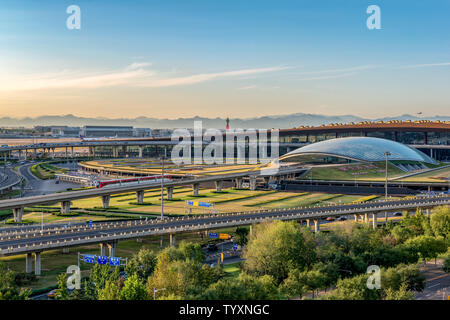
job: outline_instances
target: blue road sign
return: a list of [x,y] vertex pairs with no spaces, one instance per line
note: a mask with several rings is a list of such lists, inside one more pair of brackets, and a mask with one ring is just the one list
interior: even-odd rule
[[88,254],[84,254],[83,257],[83,261],[86,263],[90,263],[95,264],[95,255]]
[[211,204],[209,203],[203,202],[199,202],[198,205],[200,207],[207,207],[207,208],[211,207]]
[[110,260],[109,264],[112,266],[120,266],[120,258],[118,257],[110,257],[109,260]]
[[238,245],[237,244],[233,244],[233,248],[234,250],[238,250]]
[[124,280],[127,280],[127,274],[125,271],[123,274]]
[[91,229],[93,225],[93,221],[91,220],[89,220],[89,226]]
[[102,265],[106,265],[108,260],[108,257],[106,256],[97,256],[97,263]]
[[218,233],[209,233],[209,238],[217,239],[219,237]]

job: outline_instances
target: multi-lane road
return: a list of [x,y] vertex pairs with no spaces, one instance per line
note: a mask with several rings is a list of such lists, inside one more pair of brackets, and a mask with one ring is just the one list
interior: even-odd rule
[[169,234],[173,235],[177,233],[216,229],[242,225],[249,225],[266,221],[279,220],[304,220],[308,219],[319,224],[321,219],[332,216],[378,213],[389,211],[414,210],[419,207],[424,208],[450,204],[450,196],[441,196],[437,197],[424,198],[341,205],[331,205],[322,207],[263,210],[222,214],[215,214],[207,216],[192,216],[159,220],[143,220],[96,223],[91,228],[87,225],[57,226],[46,226],[42,232],[36,229],[14,228],[0,232],[0,255],[13,255],[88,244],[112,242],[125,239],[141,238],[147,236]]
[[30,169],[33,163],[28,163],[30,164],[25,164],[19,167],[18,171],[22,177],[26,180],[26,184],[22,195],[23,197],[43,195],[67,190],[69,188],[78,188],[80,185],[63,181],[56,183],[57,179],[53,179],[43,180],[38,178],[31,173]]

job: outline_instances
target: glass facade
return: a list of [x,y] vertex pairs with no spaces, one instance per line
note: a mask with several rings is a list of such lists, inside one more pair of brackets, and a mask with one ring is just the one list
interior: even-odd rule
[[385,161],[385,152],[390,152],[389,160],[405,160],[422,162],[435,164],[435,161],[422,152],[397,142],[390,140],[368,137],[347,137],[349,138],[332,139],[305,146],[297,149],[281,157],[281,160],[288,159],[293,157],[310,156],[322,157],[326,156],[333,157],[341,157],[346,159],[366,161]]

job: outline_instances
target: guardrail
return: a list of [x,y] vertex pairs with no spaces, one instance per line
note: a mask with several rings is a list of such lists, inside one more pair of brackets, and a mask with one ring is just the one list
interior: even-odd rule
[[[340,209],[336,206],[325,206],[313,208],[294,208],[261,210],[246,212],[239,212],[224,214],[217,214],[207,217],[192,217],[172,218],[161,220],[116,222],[97,224],[91,228],[87,226],[77,226],[69,230],[65,229],[47,230],[46,233],[21,231],[17,230],[13,235],[2,234],[0,240],[7,245],[0,248],[0,255],[12,255],[45,250],[111,241],[182,232],[197,231],[250,224],[276,220],[320,219],[325,217],[343,215],[350,215],[358,213],[387,211],[444,205],[448,205],[450,201],[449,195],[423,199],[414,199],[386,202],[376,202],[371,205],[348,205]],[[34,239],[34,242],[22,244],[8,245],[8,241]],[[68,237],[62,239],[53,239],[45,240],[38,237],[63,235]],[[111,234],[103,234],[106,232]]]

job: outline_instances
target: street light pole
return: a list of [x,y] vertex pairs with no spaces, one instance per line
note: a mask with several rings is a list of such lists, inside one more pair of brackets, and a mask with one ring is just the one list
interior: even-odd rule
[[165,218],[163,216],[164,212],[164,186],[163,182],[164,176],[164,154],[162,157],[162,168],[161,185],[161,220]]
[[[392,154],[388,151],[387,151],[384,153],[385,157],[385,201],[387,201],[388,195],[388,156],[389,156]],[[388,219],[388,214],[386,210],[385,215],[385,220],[387,223]]]

